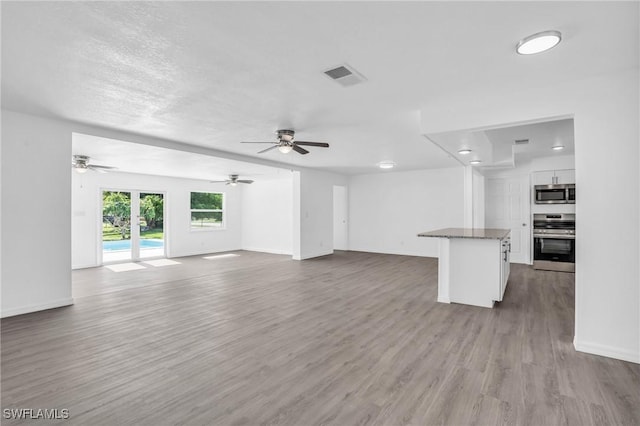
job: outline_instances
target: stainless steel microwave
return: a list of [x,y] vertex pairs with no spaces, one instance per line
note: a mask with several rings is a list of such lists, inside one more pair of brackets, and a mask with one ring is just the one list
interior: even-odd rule
[[575,204],[575,184],[550,184],[548,185],[535,185],[534,188],[535,191],[534,198],[536,204]]

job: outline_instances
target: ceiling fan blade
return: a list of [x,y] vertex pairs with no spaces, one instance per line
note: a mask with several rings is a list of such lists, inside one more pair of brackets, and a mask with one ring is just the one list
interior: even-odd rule
[[254,182],[253,180],[237,180],[238,183],[241,183],[250,184]]
[[116,169],[116,167],[101,166],[93,165],[88,165],[86,168],[93,171],[104,174],[113,169]]
[[317,142],[299,141],[295,141],[294,144],[306,146],[326,147],[327,148],[329,147],[329,143]]
[[277,144],[277,142],[273,142],[259,141],[241,141],[241,143],[246,143],[263,144],[267,143],[272,144]]
[[229,181],[227,180],[220,180],[216,181],[209,181],[209,183],[226,183]]
[[277,144],[273,146],[258,152],[258,154],[259,154],[272,150],[279,147],[278,146]]
[[310,152],[307,150],[302,148],[295,143],[294,143],[292,147],[293,149],[294,150],[299,153],[305,155],[303,154],[307,154]]

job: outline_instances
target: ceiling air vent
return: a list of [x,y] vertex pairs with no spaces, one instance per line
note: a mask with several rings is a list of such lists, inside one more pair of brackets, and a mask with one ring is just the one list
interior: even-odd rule
[[366,78],[361,74],[351,67],[345,64],[335,67],[323,72],[328,77],[337,82],[343,86],[350,86],[358,84],[366,81]]
[[524,145],[529,143],[529,139],[519,139],[515,140],[515,145]]

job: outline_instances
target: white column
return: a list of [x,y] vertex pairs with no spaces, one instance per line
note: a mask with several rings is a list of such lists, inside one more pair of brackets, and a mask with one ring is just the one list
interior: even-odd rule
[[443,303],[450,303],[449,289],[450,283],[450,238],[439,238],[439,250],[438,273],[438,296],[437,301]]

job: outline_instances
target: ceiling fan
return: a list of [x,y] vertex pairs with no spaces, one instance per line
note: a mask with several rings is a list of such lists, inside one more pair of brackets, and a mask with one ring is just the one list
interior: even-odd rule
[[277,142],[240,142],[243,143],[263,143],[272,144],[274,145],[257,153],[259,154],[278,148],[279,151],[286,154],[293,150],[301,154],[307,154],[310,152],[300,146],[311,146],[329,148],[329,143],[320,142],[294,141],[295,130],[283,129],[277,131]]
[[230,176],[229,174],[229,179],[220,181],[209,181],[212,183],[226,183],[226,185],[236,186],[238,183],[249,184],[253,183],[255,181],[251,180],[244,180],[238,179],[239,175],[235,174],[231,174]]
[[89,156],[81,155],[73,155],[72,168],[78,173],[84,173],[88,170],[96,171],[101,173],[105,173],[109,170],[116,169],[116,167],[97,165],[89,164],[90,158]]

